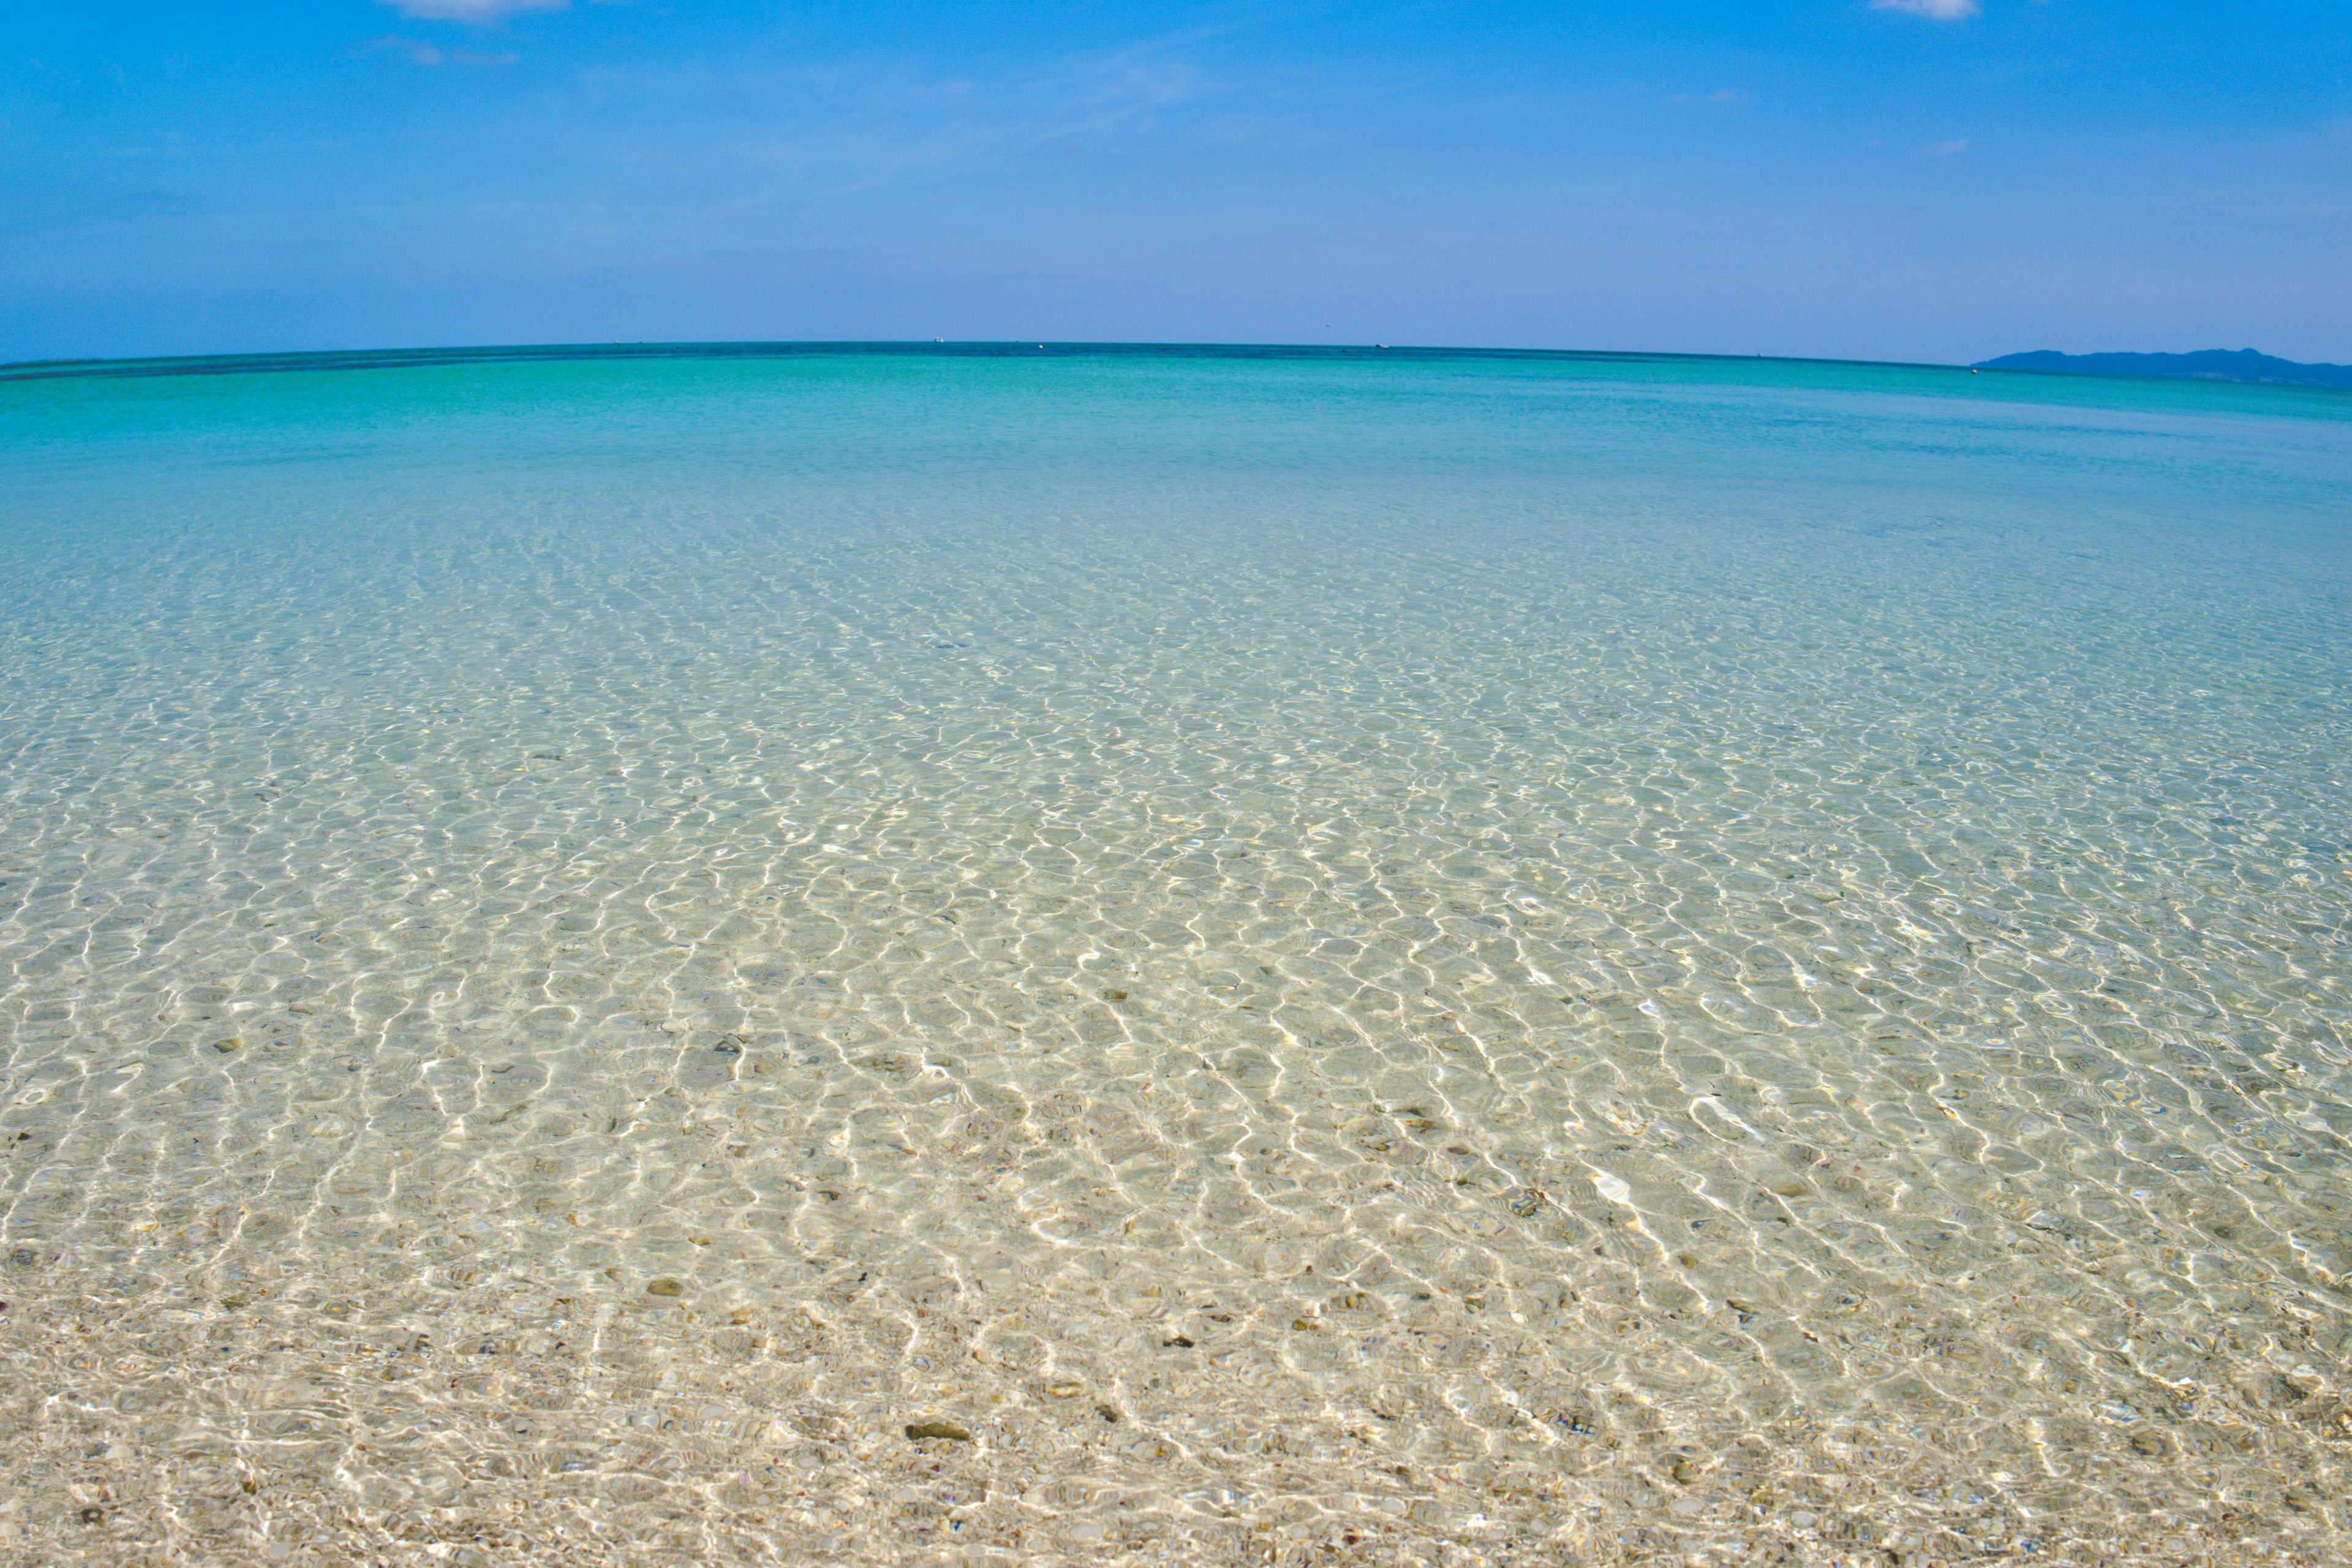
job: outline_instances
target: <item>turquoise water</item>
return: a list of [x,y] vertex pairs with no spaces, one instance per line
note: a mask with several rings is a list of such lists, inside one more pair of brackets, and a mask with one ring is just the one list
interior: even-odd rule
[[606,358],[0,384],[0,1555],[31,1561],[1861,1562],[2340,1561],[2352,1426],[2352,398],[2271,389],[1769,362],[1123,353]]

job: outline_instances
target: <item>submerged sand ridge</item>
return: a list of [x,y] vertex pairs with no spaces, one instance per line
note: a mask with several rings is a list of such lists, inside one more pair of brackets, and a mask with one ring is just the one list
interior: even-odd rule
[[[2347,1445],[2342,900],[2352,861],[2327,786],[2343,736],[2309,679],[2333,658],[2289,594],[2259,633],[2197,640],[2187,610],[2270,558],[2215,564],[2188,531],[2099,575],[2053,571],[1961,458],[1937,538],[1840,535],[1852,572],[1704,489],[1614,496],[1389,469],[1376,487],[1105,488],[1045,504],[992,468],[964,485],[651,472],[531,492],[393,489],[334,552],[188,545],[46,573],[51,617],[12,632],[0,877],[1,1553],[47,1561],[2297,1562],[2337,1555]],[[199,485],[190,516],[335,516],[365,486],[331,461],[233,504]],[[1634,455],[1656,406],[1622,388],[1578,405]],[[1865,431],[1946,420],[1864,386],[1839,405]],[[1776,429],[1790,392],[1708,393]],[[2032,504],[2095,540],[2056,477]],[[1461,395],[1408,399],[1388,437]]]

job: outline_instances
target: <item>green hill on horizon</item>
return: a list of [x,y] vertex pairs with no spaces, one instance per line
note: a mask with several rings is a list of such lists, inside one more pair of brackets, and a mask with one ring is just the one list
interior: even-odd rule
[[2045,350],[2011,354],[1979,363],[1970,368],[2080,374],[2127,375],[2214,380],[2352,391],[2352,366],[2294,362],[2247,349],[2238,351],[2210,350],[2180,353],[2103,353],[2077,355]]

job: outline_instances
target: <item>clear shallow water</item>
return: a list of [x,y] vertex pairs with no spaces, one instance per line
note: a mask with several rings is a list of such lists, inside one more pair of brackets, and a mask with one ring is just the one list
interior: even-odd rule
[[479,365],[0,385],[0,1552],[10,1561],[2334,1561],[2350,1528],[2352,683],[2352,402],[2263,390],[1752,363],[848,357]]

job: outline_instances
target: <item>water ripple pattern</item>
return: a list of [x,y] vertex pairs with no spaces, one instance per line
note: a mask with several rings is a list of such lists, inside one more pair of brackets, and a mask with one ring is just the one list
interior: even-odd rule
[[778,361],[565,362],[28,382],[0,387],[0,1552],[6,1563],[2328,1563],[2352,1552],[2352,400],[2321,393],[1785,364],[817,355]]

